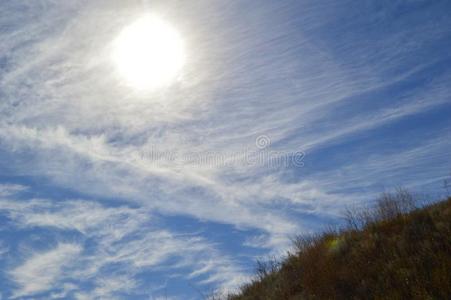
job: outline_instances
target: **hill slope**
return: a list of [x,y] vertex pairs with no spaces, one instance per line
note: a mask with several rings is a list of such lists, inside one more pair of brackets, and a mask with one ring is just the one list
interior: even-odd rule
[[451,299],[451,199],[419,209],[405,208],[405,195],[387,196],[378,202],[376,209],[368,213],[356,213],[348,214],[348,228],[337,232],[331,231],[312,238],[299,238],[296,243],[297,251],[278,263],[259,264],[257,279],[243,287],[239,294],[226,297],[231,300],[251,300],[312,299]]

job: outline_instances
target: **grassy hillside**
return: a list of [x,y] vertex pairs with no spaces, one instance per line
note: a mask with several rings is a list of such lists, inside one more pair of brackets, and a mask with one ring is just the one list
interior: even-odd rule
[[378,201],[373,210],[358,212],[349,212],[345,215],[349,226],[339,231],[329,231],[317,236],[308,238],[299,238],[296,242],[296,251],[280,262],[272,261],[258,264],[256,279],[250,284],[243,286],[239,294],[224,297],[229,300],[298,299],[451,299],[451,198],[439,203],[421,208],[415,208],[411,196],[407,193],[402,191],[394,195],[385,195]]

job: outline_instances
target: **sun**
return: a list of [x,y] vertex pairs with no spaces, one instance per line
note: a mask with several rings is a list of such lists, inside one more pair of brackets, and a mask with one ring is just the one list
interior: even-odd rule
[[146,15],[124,28],[113,42],[112,58],[116,66],[119,73],[129,86],[139,90],[150,90],[170,85],[176,80],[181,70],[185,63],[185,48],[183,40],[175,28],[162,19],[155,16]]

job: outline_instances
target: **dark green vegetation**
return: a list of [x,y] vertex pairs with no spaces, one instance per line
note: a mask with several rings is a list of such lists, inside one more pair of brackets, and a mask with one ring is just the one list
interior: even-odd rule
[[451,299],[451,198],[438,203],[416,208],[411,195],[402,190],[395,194],[385,194],[376,203],[373,210],[357,212],[347,211],[346,216],[347,225],[345,229],[329,231],[317,236],[306,238],[298,238],[295,242],[296,250],[280,262],[272,261],[258,264],[257,275],[254,281],[242,287],[239,293],[224,298],[231,300],[272,299],[276,300],[289,299],[293,300],[298,299]]

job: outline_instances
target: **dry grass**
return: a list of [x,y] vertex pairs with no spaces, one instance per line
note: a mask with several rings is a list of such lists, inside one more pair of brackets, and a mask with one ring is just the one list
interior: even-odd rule
[[449,299],[451,292],[451,199],[421,208],[416,208],[412,196],[403,189],[394,194],[384,194],[376,203],[374,209],[367,211],[350,211],[346,212],[347,228],[336,231],[330,230],[320,235],[311,237],[299,237],[295,242],[296,251],[280,262],[258,263],[256,280],[242,287],[240,294],[224,297],[229,300],[336,299]]

